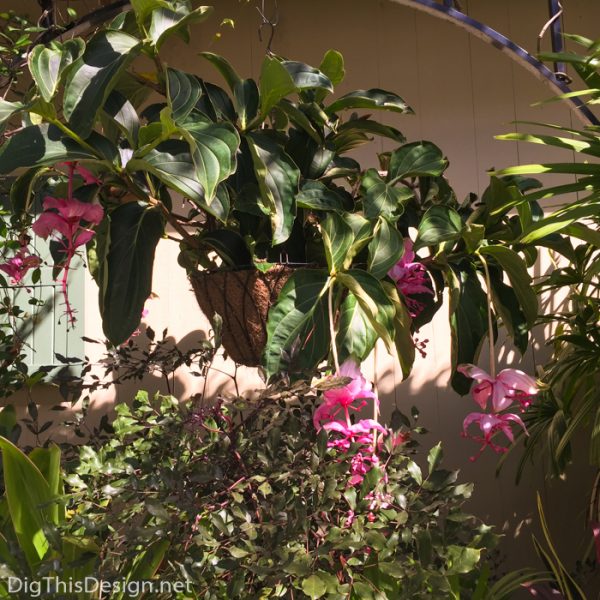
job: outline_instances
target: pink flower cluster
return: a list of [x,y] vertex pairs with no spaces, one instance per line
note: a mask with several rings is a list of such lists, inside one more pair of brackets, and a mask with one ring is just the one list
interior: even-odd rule
[[413,318],[419,315],[425,307],[423,303],[411,297],[413,294],[434,294],[431,285],[431,281],[425,267],[419,262],[415,260],[415,254],[413,250],[413,242],[408,238],[404,238],[404,252],[400,260],[388,271],[388,275],[395,283],[399,291],[402,295],[406,303],[410,314]]
[[27,246],[21,246],[14,256],[1,265],[0,263],[0,270],[10,276],[10,281],[11,285],[20,285],[26,274],[30,269],[39,267],[41,260],[37,255],[30,254]]
[[[371,385],[363,376],[358,365],[354,360],[348,359],[340,367],[336,376],[350,378],[349,382],[341,387],[330,389],[324,392],[324,401],[316,410],[313,416],[313,422],[317,430],[323,429],[335,435],[328,443],[328,447],[337,449],[343,452],[347,452],[352,444],[358,444],[360,449],[351,460],[351,476],[349,480],[349,485],[359,485],[363,480],[365,475],[371,468],[380,463],[376,452],[377,448],[376,435],[380,433],[382,437],[388,435],[389,431],[374,419],[362,419],[353,424],[350,418],[350,411],[359,411],[367,405],[370,400],[378,406],[378,398]],[[406,438],[396,437],[397,443],[403,443]]]
[[43,212],[33,224],[32,229],[40,237],[44,239],[53,236],[61,245],[64,256],[61,266],[63,271],[63,276],[61,281],[67,316],[72,325],[75,320],[74,313],[69,302],[67,286],[68,274],[72,260],[76,254],[78,248],[86,245],[96,233],[91,227],[100,223],[104,215],[104,211],[101,206],[79,201],[73,195],[73,181],[75,173],[79,174],[86,184],[100,184],[99,180],[85,168],[78,166],[75,162],[61,163],[68,167],[68,199],[60,198],[46,197],[43,202]]
[[[463,422],[463,437],[469,437],[482,445],[478,454],[472,457],[470,461],[475,461],[488,446],[496,453],[506,452],[507,448],[493,441],[494,436],[498,433],[503,433],[510,442],[515,441],[511,425],[516,423],[527,435],[527,430],[522,420],[517,414],[510,412],[504,412],[516,404],[520,406],[521,411],[525,410],[531,403],[538,391],[535,379],[519,370],[513,369],[504,369],[495,378],[475,365],[466,364],[458,366],[458,371],[477,382],[472,391],[473,398],[483,410],[487,410],[488,403],[491,399],[491,407],[490,412],[474,412],[467,415]],[[474,423],[479,426],[481,434],[469,435],[466,430]]]

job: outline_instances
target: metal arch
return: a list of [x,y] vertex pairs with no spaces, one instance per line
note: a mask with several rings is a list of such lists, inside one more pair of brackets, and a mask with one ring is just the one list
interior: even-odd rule
[[[515,43],[502,34],[488,26],[472,18],[451,6],[453,0],[445,0],[442,5],[433,0],[390,0],[396,3],[425,13],[449,22],[462,28],[472,35],[492,45],[520,65],[525,68],[538,79],[546,83],[558,96],[572,91],[567,84],[559,79],[555,73],[520,46]],[[600,125],[600,121],[578,96],[565,99],[570,104],[575,113],[585,124]]]

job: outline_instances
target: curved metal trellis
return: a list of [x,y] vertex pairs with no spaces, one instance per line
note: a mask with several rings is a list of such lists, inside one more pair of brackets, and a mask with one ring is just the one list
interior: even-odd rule
[[[558,95],[566,94],[572,91],[564,80],[564,74],[554,72],[520,46],[502,34],[490,27],[476,20],[454,7],[454,2],[450,0],[443,0],[442,4],[432,0],[390,0],[396,3],[425,13],[435,17],[440,18],[464,29],[472,35],[490,44],[501,51],[518,64],[525,68],[538,79],[546,83]],[[566,99],[577,115],[585,124],[600,125],[600,121],[579,97],[571,97]],[[556,11],[560,9],[560,3],[555,0],[550,0],[551,21],[553,22],[552,34],[553,44],[559,43],[560,37],[559,22]]]

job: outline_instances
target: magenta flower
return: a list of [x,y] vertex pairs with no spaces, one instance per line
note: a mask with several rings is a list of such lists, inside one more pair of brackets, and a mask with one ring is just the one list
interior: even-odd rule
[[507,409],[515,401],[519,402],[522,408],[526,408],[538,391],[535,379],[519,370],[513,369],[504,369],[494,378],[481,368],[471,364],[459,365],[457,370],[464,375],[477,381],[478,385],[473,387],[472,394],[475,401],[485,410],[489,399],[491,396],[492,410],[497,413]]
[[[520,426],[528,436],[528,432],[520,416],[511,413],[505,414],[493,414],[472,412],[464,419],[462,436],[470,438],[477,442],[482,444],[478,454],[469,459],[474,462],[488,446],[496,453],[506,452],[507,448],[493,442],[492,438],[499,432],[503,433],[512,444],[514,437],[510,424],[515,423]],[[482,435],[471,435],[467,433],[467,430],[473,422],[479,425]]]
[[[321,430],[321,421],[330,421],[335,419],[340,412],[344,411],[347,422],[349,422],[349,409],[358,411],[367,404],[367,399],[373,399],[374,402],[378,402],[377,396],[372,389],[372,385],[365,379],[361,372],[358,364],[353,359],[349,359],[341,364],[337,377],[348,377],[352,380],[342,387],[330,389],[324,392],[324,401],[316,410],[313,416],[313,421],[314,425],[317,430]],[[363,400],[357,405],[353,404],[358,400]]]
[[[65,257],[62,263],[63,274],[61,284],[68,320],[72,325],[75,321],[74,313],[69,302],[67,286],[68,274],[71,262],[77,251],[78,247],[83,246],[89,242],[95,234],[93,230],[83,224],[94,225],[99,224],[103,217],[104,213],[102,206],[81,202],[71,196],[72,178],[72,172],[70,172],[69,185],[69,199],[48,197],[44,199],[43,205],[44,211],[32,225],[33,231],[39,236],[45,239],[53,234],[61,242]],[[70,164],[71,171],[75,168]]]
[[373,433],[375,429],[385,435],[387,431],[383,426],[373,419],[363,419],[354,424],[349,425],[335,420],[324,424],[322,428],[329,432],[336,432],[343,437],[328,442],[328,446],[347,451],[352,443],[357,443],[363,445],[373,445]]
[[82,221],[94,225],[99,224],[103,217],[104,213],[102,206],[82,202],[76,199],[68,199],[45,197],[43,204],[44,211],[32,225],[33,231],[39,236],[45,239],[55,232],[65,238],[66,246],[78,247],[87,244],[94,235],[94,231],[82,225]]
[[12,285],[19,285],[28,271],[33,268],[37,268],[41,263],[41,259],[35,255],[31,255],[26,247],[21,247],[14,256],[6,262],[0,265],[0,270],[9,275],[11,279],[10,281]]
[[419,262],[415,262],[415,254],[413,250],[413,242],[408,238],[404,238],[404,252],[400,260],[388,271],[388,275],[395,283],[399,291],[404,298],[410,314],[413,318],[417,316],[421,313],[425,306],[424,304],[410,297],[415,294],[433,294],[428,273],[424,266]]

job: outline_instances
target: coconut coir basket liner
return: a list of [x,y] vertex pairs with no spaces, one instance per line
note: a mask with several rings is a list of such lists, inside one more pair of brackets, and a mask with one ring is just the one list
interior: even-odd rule
[[283,286],[294,270],[290,266],[278,265],[263,273],[255,269],[227,271],[198,271],[190,274],[190,280],[200,308],[211,319],[216,312],[222,319],[222,344],[229,355],[235,362],[249,366],[258,366],[261,362],[261,356],[267,341],[267,331],[266,327],[269,308],[274,304]]

